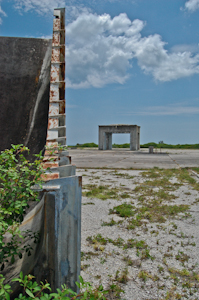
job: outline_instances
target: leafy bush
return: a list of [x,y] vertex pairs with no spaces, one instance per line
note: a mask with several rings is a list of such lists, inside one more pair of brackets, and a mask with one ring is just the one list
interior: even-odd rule
[[[79,278],[80,282],[76,282],[76,284],[79,288],[81,292],[77,293],[66,287],[66,285],[62,285],[62,289],[57,289],[57,292],[51,294],[51,288],[49,283],[45,283],[41,282],[39,284],[34,280],[34,276],[28,275],[23,276],[23,272],[20,272],[20,277],[12,280],[13,281],[18,281],[23,288],[23,292],[19,294],[15,300],[33,300],[31,299],[40,300],[38,299],[45,300],[55,299],[64,300],[73,300],[77,299],[82,300],[106,300],[105,296],[109,291],[104,290],[102,284],[97,288],[93,288],[89,282],[84,282],[83,278],[80,275]],[[10,300],[10,296],[9,294],[11,290],[9,285],[3,285],[3,280],[5,279],[0,279],[0,299]]]
[[[28,148],[22,145],[12,145],[12,148],[1,152],[0,157],[0,262],[1,270],[3,270],[5,262],[7,262],[11,259],[12,264],[15,260],[15,256],[22,257],[22,249],[20,246],[20,239],[23,238],[19,229],[19,225],[23,220],[26,209],[29,207],[28,202],[38,200],[38,192],[31,188],[36,184],[41,184],[41,175],[43,172],[42,163],[42,154],[36,155],[34,162],[30,162],[26,159],[25,155],[29,152]],[[6,233],[11,234],[11,240],[7,243],[3,240]],[[29,255],[31,249],[27,248],[26,249]],[[37,239],[37,235],[33,234],[33,238]],[[26,232],[29,237],[31,232]]]

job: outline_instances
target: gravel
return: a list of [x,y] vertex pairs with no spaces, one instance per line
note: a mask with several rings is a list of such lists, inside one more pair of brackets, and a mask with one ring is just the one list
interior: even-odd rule
[[[115,214],[109,214],[109,210],[123,203],[133,204],[135,207],[139,207],[138,197],[142,194],[133,190],[148,179],[142,175],[143,171],[135,170],[116,170],[118,171],[103,169],[78,169],[77,174],[83,176],[83,192],[88,184],[98,185],[107,185],[111,188],[117,188],[119,196],[123,193],[128,193],[129,197],[124,199],[120,198],[103,200],[93,197],[82,196],[82,243],[81,247],[82,255],[82,268],[81,275],[85,281],[89,281],[95,286],[103,285],[107,289],[113,284],[121,287],[124,292],[117,296],[113,294],[109,295],[110,299],[124,299],[128,300],[141,299],[199,299],[199,259],[198,255],[199,251],[199,192],[190,184],[185,182],[175,190],[168,193],[174,194],[177,198],[164,203],[170,205],[190,205],[189,210],[185,213],[180,213],[173,218],[167,218],[166,222],[162,223],[152,223],[147,218],[142,220],[142,225],[132,230],[126,229],[129,219],[121,217]],[[124,249],[124,245],[130,239],[134,239],[138,241],[143,241],[147,244],[148,256],[144,257],[145,250],[136,247]],[[89,242],[87,238],[96,236],[100,234],[108,242],[104,245],[99,242]],[[116,222],[121,221],[121,223],[110,226],[102,226],[103,222],[109,222],[113,219]],[[114,241],[119,238],[123,239],[122,245],[114,245],[110,240]],[[170,181],[172,186],[179,181],[176,177],[172,177]],[[157,192],[160,188],[154,185],[153,190]],[[198,182],[198,176],[193,177]],[[121,278],[125,279],[123,283]]]

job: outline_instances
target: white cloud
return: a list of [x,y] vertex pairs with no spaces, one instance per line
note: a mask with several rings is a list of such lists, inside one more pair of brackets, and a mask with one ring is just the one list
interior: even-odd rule
[[106,14],[102,15],[98,15],[90,13],[82,13],[77,19],[66,26],[66,37],[67,41],[66,52],[66,59],[67,65],[66,69],[67,79],[67,86],[74,88],[101,87],[110,83],[118,83],[123,84],[128,77],[128,71],[132,66],[132,59],[137,59],[138,64],[143,71],[148,74],[152,74],[156,81],[169,81],[199,73],[199,53],[193,55],[188,49],[181,47],[180,51],[174,51],[168,52],[165,48],[166,43],[162,41],[161,36],[156,34],[145,37],[141,37],[141,31],[145,25],[144,21],[138,20],[131,21],[124,13],[111,19],[110,15]]
[[164,49],[165,42],[162,41],[160,35],[155,35],[140,39],[137,44],[135,51],[135,55],[138,60],[138,63],[144,72],[148,73],[152,73],[156,81],[168,81],[175,80],[180,78],[190,76],[199,73],[199,54],[193,55],[189,52],[184,51],[184,52],[173,53],[169,53],[168,51]]
[[60,7],[64,7],[66,2],[65,0],[14,0],[15,4],[15,8],[21,11],[25,11],[26,12],[31,10],[35,10],[36,12],[40,14],[47,13],[55,8]]
[[124,115],[131,115],[150,116],[165,116],[169,115],[173,116],[180,115],[188,115],[199,114],[199,107],[189,106],[171,105],[169,106],[157,106],[147,107],[143,110],[142,108],[140,111],[135,112],[128,112]]
[[[15,4],[15,8],[19,10],[21,12],[25,11],[25,12],[33,10],[40,14],[44,14],[53,11],[54,8],[61,7],[67,7],[66,12],[71,18],[71,13],[73,17],[77,12],[90,10],[84,5],[88,5],[93,8],[98,0],[90,0],[86,1],[82,0],[13,0]],[[110,2],[125,1],[129,1],[127,0],[100,0],[105,2],[109,1]]]
[[190,0],[185,3],[185,8],[191,12],[193,12],[198,9],[199,9],[199,0]]
[[79,88],[94,86],[95,87],[103,87],[105,84],[117,82],[123,84],[128,77],[127,71],[131,66],[130,61],[133,57],[132,50],[128,47],[128,42],[131,37],[137,35],[144,25],[142,21],[136,20],[132,22],[127,18],[126,14],[121,14],[115,18],[111,19],[110,15],[106,14],[100,16],[89,13],[91,14],[83,14],[77,18],[74,22],[70,23],[66,28],[66,37],[67,41],[66,54],[66,59],[67,65],[66,70],[68,87]]
[[199,44],[181,44],[177,45],[174,45],[171,49],[171,51],[176,53],[181,52],[190,52],[194,53],[199,52]]
[[8,15],[2,10],[1,5],[1,0],[0,1],[0,24],[2,24],[2,20],[1,16],[7,17],[6,16]]

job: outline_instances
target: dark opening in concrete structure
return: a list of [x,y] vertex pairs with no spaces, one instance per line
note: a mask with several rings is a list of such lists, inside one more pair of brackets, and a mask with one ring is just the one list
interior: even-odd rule
[[134,125],[117,124],[115,125],[99,125],[99,150],[111,150],[112,148],[112,134],[115,133],[130,133],[130,150],[135,151],[140,149],[140,126]]

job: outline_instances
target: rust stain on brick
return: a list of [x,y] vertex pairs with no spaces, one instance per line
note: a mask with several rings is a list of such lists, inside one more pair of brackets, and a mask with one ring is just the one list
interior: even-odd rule
[[56,32],[56,30],[60,30],[61,28],[60,19],[57,18],[53,20],[53,28]]
[[59,75],[60,71],[59,66],[56,66],[52,65],[51,68],[51,82],[59,82],[60,80]]
[[52,56],[51,61],[52,63],[56,63],[60,62],[60,49],[58,48],[54,48],[56,49],[52,49]]
[[42,180],[46,181],[56,179],[60,178],[59,177],[59,173],[45,173],[47,174],[43,174],[41,177]]
[[46,144],[47,147],[56,148],[58,147],[58,142],[54,142],[50,141],[51,142],[47,141]]
[[50,168],[54,168],[59,167],[59,164],[56,162],[46,162],[43,164],[43,168],[45,169]]
[[59,123],[59,120],[57,119],[49,118],[48,123],[48,129],[50,129],[57,128]]
[[60,34],[58,33],[53,33],[53,38],[52,45],[55,46],[59,46],[60,44]]
[[57,103],[50,103],[49,108],[49,116],[52,116],[60,114],[59,113],[59,104]]

